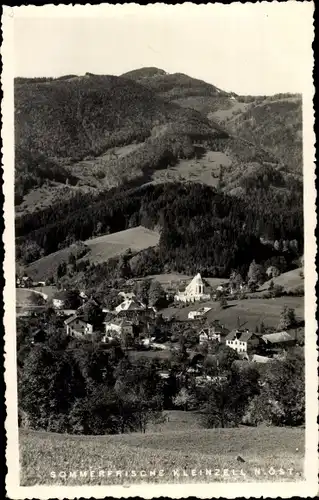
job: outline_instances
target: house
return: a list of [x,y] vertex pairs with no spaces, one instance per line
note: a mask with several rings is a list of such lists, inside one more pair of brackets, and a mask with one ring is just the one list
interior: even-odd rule
[[52,301],[53,307],[56,309],[62,309],[65,307],[68,300],[68,295],[66,291],[64,290],[60,290],[62,291],[57,292],[54,297]]
[[118,295],[123,297],[124,300],[130,300],[136,298],[135,294],[132,292],[128,292],[120,291]]
[[263,364],[268,363],[272,361],[272,359],[265,356],[261,356],[261,355],[254,354],[251,359],[251,362],[256,363],[261,363]]
[[211,307],[203,307],[199,309],[194,311],[190,311],[188,314],[188,319],[192,319],[191,320],[201,317],[202,317],[209,311],[211,310]]
[[243,330],[237,329],[232,331],[226,336],[225,340],[225,344],[229,347],[237,351],[237,353],[247,353],[248,347],[250,348],[259,346],[260,342],[260,338],[253,333],[252,333],[247,330]]
[[216,341],[221,342],[221,333],[219,332],[215,332],[214,329],[207,327],[208,328],[203,328],[199,333],[199,343],[202,344],[207,342]]
[[16,286],[22,288],[28,288],[32,286],[33,286],[33,281],[30,277],[26,276],[21,277],[23,278],[17,278],[16,282]]
[[146,306],[142,302],[135,298],[125,298],[124,301],[115,308],[115,313],[119,313],[123,311],[142,311],[146,310]]
[[87,322],[81,317],[77,315],[74,315],[64,321],[64,323],[66,327],[66,331],[67,335],[74,337],[81,337],[85,335],[88,335],[93,334],[93,329],[94,331],[93,325]]
[[122,334],[126,334],[133,335],[133,324],[132,322],[125,319],[117,318],[112,319],[112,320],[104,322],[105,326],[105,333],[109,334],[107,333],[113,332],[117,334],[117,336],[121,336]]
[[209,326],[210,327],[205,327],[200,330],[199,335],[199,342],[200,344],[213,341],[224,342],[224,340],[230,331],[224,327],[217,322],[216,322]]
[[284,348],[295,345],[296,341],[295,340],[289,333],[285,331],[280,331],[282,332],[279,332],[267,334],[262,335],[262,338],[265,343],[265,347],[268,348]]
[[186,303],[200,301],[209,300],[211,297],[209,292],[209,288],[204,282],[199,272],[191,281],[187,286],[184,291],[178,291],[174,298],[177,301]]

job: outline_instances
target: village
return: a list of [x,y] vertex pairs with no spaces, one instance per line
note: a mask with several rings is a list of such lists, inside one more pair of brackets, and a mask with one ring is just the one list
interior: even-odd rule
[[[212,371],[204,368],[217,362],[216,353],[223,351],[233,353],[234,361],[239,366],[248,364],[254,366],[258,366],[280,360],[284,360],[290,349],[303,344],[302,336],[297,335],[297,330],[289,328],[290,324],[283,322],[282,328],[270,327],[261,322],[254,329],[247,327],[244,315],[238,316],[235,328],[227,328],[219,318],[218,310],[226,314],[231,305],[232,299],[245,292],[245,285],[241,283],[236,289],[228,282],[218,285],[214,290],[199,273],[181,289],[165,291],[157,282],[154,287],[155,295],[152,301],[138,297],[131,282],[126,283],[125,290],[119,291],[113,307],[107,307],[92,294],[88,295],[83,291],[59,290],[49,302],[45,294],[36,290],[41,290],[45,283],[34,283],[27,276],[17,280],[17,287],[28,288],[38,294],[40,305],[32,306],[22,314],[34,317],[50,305],[63,324],[64,333],[70,338],[90,340],[105,345],[119,345],[130,358],[139,359],[147,358],[160,361],[158,368],[159,375],[164,378],[169,376],[168,368],[171,357],[183,352],[188,361],[187,372],[194,375],[197,384],[204,384],[213,381]],[[42,325],[32,332],[33,343],[42,342],[49,334]],[[217,301],[218,311],[213,306]],[[291,314],[288,309],[285,314]],[[183,312],[182,317],[177,314]]]

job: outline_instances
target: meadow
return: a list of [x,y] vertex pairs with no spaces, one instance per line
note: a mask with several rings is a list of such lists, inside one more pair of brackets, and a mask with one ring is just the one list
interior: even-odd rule
[[[159,234],[155,231],[150,230],[141,226],[139,226],[122,231],[89,239],[84,242],[88,249],[88,251],[81,260],[88,260],[95,263],[105,262],[112,257],[118,256],[130,248],[133,251],[139,251],[149,247],[157,246],[159,240]],[[63,262],[67,262],[69,257],[73,250],[71,246],[48,255],[32,263],[26,267],[26,271],[29,276],[36,280],[42,280],[55,275],[59,264]]]
[[[193,428],[185,430],[135,434],[95,436],[76,436],[20,430],[20,462],[21,486],[29,486],[37,484],[56,485],[85,485],[126,484],[130,482],[152,482],[169,483],[173,482],[252,481],[288,481],[301,480],[303,473],[304,429],[267,427],[249,428],[243,427],[235,429],[216,429],[206,430]],[[141,477],[140,471],[144,471],[145,477]],[[155,471],[155,476],[150,475],[150,471]],[[238,455],[245,461],[239,462]],[[130,474],[129,478],[124,474]]]
[[290,291],[300,287],[304,287],[304,280],[301,275],[304,269],[298,268],[293,270],[292,270],[282,274],[281,275],[270,280],[261,285],[259,290],[264,291],[268,290],[271,281],[273,281],[274,285],[278,285],[283,287],[285,291]]
[[[263,322],[266,326],[277,327],[280,319],[280,313],[285,305],[295,310],[297,318],[301,321],[304,319],[304,297],[292,297],[289,296],[272,299],[256,298],[241,300],[228,301],[228,306],[224,309],[220,308],[219,302],[211,301],[204,302],[206,307],[212,307],[206,316],[209,321],[219,320],[226,328],[233,329],[238,327],[238,319],[248,328],[254,330],[256,326]],[[172,318],[172,314],[176,319],[182,320],[186,320],[190,311],[199,309],[203,304],[184,306],[170,307],[162,311],[163,316]]]

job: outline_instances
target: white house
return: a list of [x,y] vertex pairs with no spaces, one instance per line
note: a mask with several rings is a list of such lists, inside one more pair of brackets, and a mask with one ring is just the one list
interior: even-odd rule
[[126,334],[132,335],[133,333],[133,326],[132,322],[124,319],[123,319],[116,318],[112,320],[104,323],[105,325],[105,333],[109,334],[107,333],[113,332],[119,335]]
[[248,343],[251,340],[256,336],[252,333],[247,330],[242,331],[240,330],[235,330],[231,332],[226,336],[225,342],[227,346],[235,350],[239,353],[247,353]]
[[62,309],[64,307],[65,301],[61,298],[62,299],[58,298],[54,298],[52,301],[53,305],[54,308],[58,309]]
[[188,285],[183,292],[179,291],[177,293],[174,297],[176,301],[187,303],[188,302],[193,302],[207,300],[211,299],[208,288],[204,283],[199,272],[192,280]]
[[141,311],[146,309],[146,306],[135,298],[126,298],[124,301],[115,308],[115,312],[118,313],[122,311]]
[[199,343],[202,344],[207,342],[216,341],[221,342],[221,336],[220,332],[216,332],[212,330],[214,329],[208,328],[203,328],[199,333]]
[[195,319],[201,317],[203,317],[207,312],[211,310],[211,307],[203,307],[199,309],[194,311],[190,311],[188,314],[188,319]]
[[74,315],[64,321],[64,323],[66,327],[66,331],[67,335],[74,337],[81,337],[84,335],[89,335],[93,333],[93,325],[85,321],[80,317],[76,315]]

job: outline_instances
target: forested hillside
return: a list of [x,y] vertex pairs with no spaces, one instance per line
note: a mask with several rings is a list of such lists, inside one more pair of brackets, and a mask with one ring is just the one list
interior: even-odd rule
[[[19,220],[16,229],[18,258],[25,257],[27,252],[34,252],[35,260],[79,240],[83,241],[95,235],[98,227],[100,234],[114,232],[141,225],[150,229],[157,228],[161,233],[158,251],[148,251],[145,259],[147,271],[155,273],[167,270],[191,274],[200,270],[207,275],[219,277],[228,276],[231,268],[240,268],[246,273],[250,262],[254,259],[264,262],[282,255],[284,259],[283,271],[290,267],[303,251],[303,215],[301,203],[302,192],[293,191],[284,198],[279,192],[277,198],[266,190],[256,190],[246,199],[234,198],[207,186],[196,184],[172,184],[150,185],[129,190],[115,190],[94,202],[88,197],[79,197],[45,212],[24,217]],[[289,251],[275,251],[273,245],[274,240],[296,241]],[[260,237],[271,244],[261,243]]]
[[158,95],[169,101],[174,102],[183,107],[195,109],[206,115],[210,112],[214,111],[220,108],[229,108],[232,104],[231,97],[235,94],[230,94],[202,80],[196,79],[182,73],[169,74],[163,70],[156,68],[143,68],[131,71],[122,75],[123,77],[131,79],[154,91]]
[[292,171],[302,174],[302,100],[300,95],[287,95],[280,95],[265,99],[261,101],[258,100],[250,104],[246,111],[236,114],[228,120],[222,122],[225,127],[231,132],[254,143],[258,146],[272,152],[276,158],[284,164]]
[[[144,165],[148,163],[150,157],[155,156],[155,165],[160,164],[168,156],[183,155],[185,143],[200,138],[226,136],[224,132],[205,117],[194,110],[182,108],[159,97],[152,91],[129,79],[112,76],[98,76],[88,74],[82,77],[70,77],[51,80],[31,79],[16,79],[15,88],[16,199],[19,204],[24,196],[31,188],[39,187],[46,181],[56,180],[63,183],[74,178],[72,164],[83,159],[92,160],[91,169],[99,178],[112,177],[114,181],[108,183],[108,187],[122,183],[129,179],[141,176]],[[142,142],[150,138],[145,144],[142,153],[144,160],[142,165],[135,163],[125,169],[111,158],[97,160],[99,168],[97,172],[94,159],[114,147]],[[188,155],[193,154],[188,145]],[[44,168],[39,167],[39,157]],[[157,128],[163,126],[159,135]],[[170,145],[174,141],[174,152]],[[66,171],[62,169],[61,165],[65,166]]]

